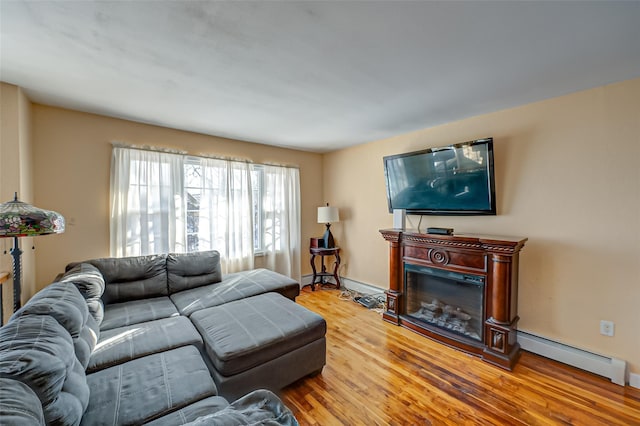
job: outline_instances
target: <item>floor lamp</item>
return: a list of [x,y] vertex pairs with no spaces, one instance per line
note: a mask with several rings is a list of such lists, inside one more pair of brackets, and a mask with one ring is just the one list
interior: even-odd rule
[[29,204],[19,201],[16,192],[13,200],[0,205],[0,238],[13,238],[13,247],[10,252],[13,258],[13,298],[14,312],[18,310],[21,306],[21,259],[22,251],[19,246],[19,238],[61,233],[65,231],[65,221],[63,216],[56,212],[47,210],[40,209]]

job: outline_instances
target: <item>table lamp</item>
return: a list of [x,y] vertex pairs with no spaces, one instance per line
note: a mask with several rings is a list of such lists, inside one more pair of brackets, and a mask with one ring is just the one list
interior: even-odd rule
[[323,236],[324,244],[324,248],[334,248],[335,246],[333,235],[332,235],[330,230],[330,226],[332,222],[339,222],[339,212],[337,207],[330,207],[328,203],[327,203],[326,207],[318,207],[317,220],[318,223],[326,223],[326,230]]
[[10,252],[13,257],[13,294],[14,312],[18,310],[21,306],[21,254],[23,253],[19,246],[18,238],[45,235],[64,232],[65,228],[65,220],[59,213],[52,211],[40,209],[29,204],[19,201],[16,192],[13,200],[0,205],[0,238],[5,238],[14,237],[14,242],[13,247]]

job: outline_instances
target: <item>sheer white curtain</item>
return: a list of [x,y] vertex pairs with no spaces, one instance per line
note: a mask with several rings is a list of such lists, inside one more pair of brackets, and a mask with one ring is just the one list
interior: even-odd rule
[[[229,273],[254,268],[255,244],[263,246],[265,267],[300,280],[300,194],[298,169],[275,166],[253,166],[247,163],[227,160],[191,157],[178,154],[114,146],[112,157],[111,184],[111,256],[119,257],[194,250],[217,250],[221,253],[222,273]],[[252,173],[258,177],[256,192],[252,186]],[[261,199],[253,199],[256,194],[261,194]]]
[[220,251],[222,272],[229,273],[254,268],[254,244],[253,237],[254,227],[250,167],[248,163],[215,159],[201,158],[200,162],[203,174],[198,226],[198,234],[199,250],[205,250],[214,249]]
[[301,256],[300,239],[300,202],[299,169],[274,166],[264,166],[264,176],[263,199],[265,264],[267,268],[291,277],[300,282],[301,276],[300,260]]
[[132,256],[171,252],[181,252],[185,250],[184,200],[183,170],[184,156],[179,154],[143,150],[114,146],[112,153],[111,175],[110,254],[115,257]]

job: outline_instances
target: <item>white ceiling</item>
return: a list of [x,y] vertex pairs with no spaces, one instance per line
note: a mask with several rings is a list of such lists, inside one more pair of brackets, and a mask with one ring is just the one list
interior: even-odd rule
[[259,1],[227,2],[201,1],[0,1],[0,80],[23,87],[30,98],[35,102],[236,139],[321,152],[375,140],[505,108],[640,76],[640,1],[515,1],[374,1]]

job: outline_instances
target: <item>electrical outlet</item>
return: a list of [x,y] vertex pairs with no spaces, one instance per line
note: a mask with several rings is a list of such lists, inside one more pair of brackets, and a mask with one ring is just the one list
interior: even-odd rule
[[614,336],[614,322],[610,321],[602,320],[600,322],[600,332],[602,335],[609,336]]

